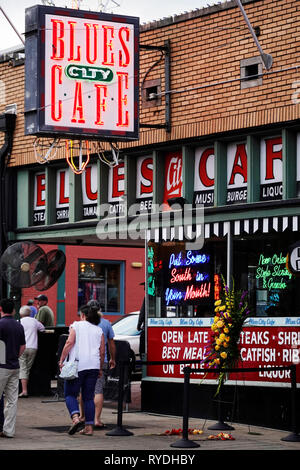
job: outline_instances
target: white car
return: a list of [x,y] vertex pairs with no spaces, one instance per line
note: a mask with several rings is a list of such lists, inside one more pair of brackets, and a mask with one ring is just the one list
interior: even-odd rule
[[141,331],[137,331],[137,325],[139,316],[139,312],[132,312],[125,315],[112,324],[112,327],[115,334],[114,340],[121,340],[126,341],[130,344],[131,352],[131,356],[134,362],[134,366],[133,369],[135,369],[137,363],[140,359],[139,347],[140,343],[140,337]]

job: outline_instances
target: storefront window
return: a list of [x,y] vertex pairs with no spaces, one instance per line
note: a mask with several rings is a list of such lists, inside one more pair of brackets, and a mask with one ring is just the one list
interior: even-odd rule
[[[226,280],[227,272],[227,239],[217,239],[206,241],[201,251],[186,250],[184,243],[176,242],[148,243],[148,262],[147,285],[149,317],[212,317],[214,313],[214,301],[220,297],[223,286],[222,275]],[[284,233],[276,234],[258,234],[246,237],[237,237],[233,238],[232,255],[232,278],[235,290],[247,290],[251,317],[283,317],[300,316],[300,278],[290,273],[287,267],[287,255],[289,247],[299,239],[299,235],[288,231]]]
[[292,244],[300,237],[288,231],[279,235],[258,235],[254,238],[243,238],[235,239],[233,243],[234,261],[234,276],[238,287],[248,291],[251,310],[251,316],[265,316],[269,317],[288,316],[300,316],[300,279],[289,272],[286,265],[288,248]]
[[101,310],[104,312],[119,313],[121,310],[121,298],[120,294],[121,274],[121,264],[117,263],[89,260],[79,260],[78,291],[78,308],[85,304],[90,300],[98,300],[101,306]]
[[211,317],[214,313],[214,301],[218,298],[220,293],[222,266],[227,264],[224,258],[226,254],[226,245],[219,240],[214,243],[208,243],[200,250],[194,250],[186,249],[185,244],[178,242],[148,243],[148,270],[147,283],[150,317]]

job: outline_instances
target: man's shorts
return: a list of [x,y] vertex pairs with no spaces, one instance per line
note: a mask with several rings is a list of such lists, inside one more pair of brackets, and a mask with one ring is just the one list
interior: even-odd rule
[[30,370],[33,364],[37,351],[37,349],[27,348],[26,348],[23,353],[19,358],[20,371],[19,376],[20,379],[29,379]]
[[108,367],[108,363],[104,363],[102,372],[102,376],[97,378],[97,380],[95,388],[95,394],[103,394],[104,392],[104,388],[106,381]]

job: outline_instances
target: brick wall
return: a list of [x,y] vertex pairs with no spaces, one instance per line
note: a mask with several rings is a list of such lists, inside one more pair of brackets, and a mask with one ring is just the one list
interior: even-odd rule
[[[293,103],[292,96],[295,91],[293,84],[300,79],[300,70],[295,69],[295,65],[300,65],[298,44],[300,39],[300,4],[292,0],[248,0],[243,4],[252,25],[260,27],[259,41],[264,51],[273,56],[273,65],[268,74],[265,69],[262,85],[241,90],[240,77],[240,60],[260,55],[239,9],[233,1],[205,9],[141,26],[141,44],[163,45],[165,40],[170,39],[171,45],[171,111],[172,128],[169,134],[163,129],[141,129],[139,141],[122,145],[126,147],[144,146],[219,133],[299,119],[300,115],[300,105]],[[11,165],[22,165],[35,162],[32,144],[33,138],[24,136],[23,102],[24,84],[24,66],[12,67],[7,62],[0,64],[0,78],[6,82],[6,104],[18,103],[18,116]],[[140,123],[163,124],[165,115],[165,98],[163,94],[161,104],[153,107],[140,107]],[[160,57],[160,52],[141,50],[140,67],[140,84],[148,70]],[[165,91],[164,59],[146,75],[147,80],[160,79],[162,91]],[[4,111],[4,104],[0,102],[0,112]],[[64,157],[63,148],[57,158]]]

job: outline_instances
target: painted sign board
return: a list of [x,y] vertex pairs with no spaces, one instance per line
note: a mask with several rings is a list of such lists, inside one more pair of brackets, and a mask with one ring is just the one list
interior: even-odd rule
[[26,9],[25,42],[25,134],[77,138],[111,140],[133,140],[138,138],[138,122],[139,40],[139,19],[134,17],[38,5]]
[[183,166],[182,158],[182,154],[180,150],[175,152],[169,152],[166,154],[165,163],[164,191],[164,203],[167,203],[168,199],[170,199],[182,196],[182,187],[183,183],[182,174],[182,164]]
[[205,206],[213,206],[214,202],[214,159],[215,161],[214,152],[214,148],[206,148],[200,147],[195,149],[195,157],[194,180],[194,204],[202,204]]
[[[203,369],[203,373],[191,373],[191,379],[198,383],[204,379],[205,373],[204,364],[199,364],[205,358],[205,350],[210,340],[210,323],[214,319],[206,318],[149,318],[147,332],[148,342],[147,361],[166,361],[165,365],[147,367],[147,376],[158,380],[177,381],[183,378],[183,369],[187,364],[167,364],[168,361],[199,361],[199,363],[191,363],[191,368],[199,370]],[[257,368],[277,366],[288,366],[293,363],[297,365],[297,382],[300,383],[300,334],[299,330],[300,318],[293,317],[275,318],[249,318],[249,324],[243,329],[240,339],[240,351],[241,359],[239,367],[246,368]],[[243,385],[259,385],[290,386],[290,370],[262,371],[252,372],[242,374],[234,373],[230,374],[228,383],[235,383],[240,381]],[[216,379],[212,374],[208,374],[205,378],[206,383],[216,383]]]
[[237,144],[229,144],[227,150],[227,204],[247,203],[247,153],[246,144],[242,142]]
[[260,200],[266,201],[282,199],[282,179],[283,175],[282,154],[282,136],[267,138],[261,140],[261,181]]
[[139,206],[140,213],[150,212],[152,208],[153,196],[153,158],[150,156],[142,156],[137,159],[136,178],[136,200]]

